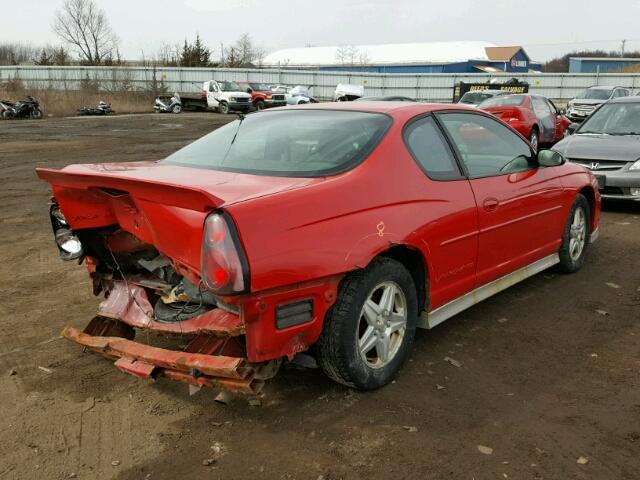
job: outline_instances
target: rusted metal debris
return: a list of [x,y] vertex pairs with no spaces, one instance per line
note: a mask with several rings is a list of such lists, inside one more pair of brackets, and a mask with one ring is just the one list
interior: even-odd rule
[[[87,328],[91,333],[81,331],[72,327],[66,327],[62,333],[64,337],[100,354],[108,358],[116,360],[115,366],[123,372],[145,379],[155,379],[159,377],[185,382],[196,387],[220,387],[237,393],[256,394],[263,388],[264,381],[255,377],[255,371],[243,357],[224,356],[224,352],[234,350],[233,345],[227,346],[225,339],[197,336],[184,351],[170,350],[142,344],[121,336],[103,336],[91,334],[97,331],[101,334],[112,333],[124,324],[116,321],[96,316]],[[119,333],[129,336],[129,331],[120,329]]]

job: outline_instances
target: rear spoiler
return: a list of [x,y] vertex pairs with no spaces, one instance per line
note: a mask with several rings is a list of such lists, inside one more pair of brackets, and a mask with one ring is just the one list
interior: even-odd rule
[[105,174],[75,173],[45,168],[35,168],[38,177],[56,187],[64,187],[77,189],[106,188],[124,191],[139,199],[153,202],[202,212],[206,212],[214,209],[224,204],[223,200],[201,189],[187,186],[160,182],[153,180],[135,179]]

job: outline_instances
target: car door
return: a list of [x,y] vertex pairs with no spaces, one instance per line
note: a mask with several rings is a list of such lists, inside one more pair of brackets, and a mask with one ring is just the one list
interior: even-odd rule
[[218,103],[217,97],[219,94],[219,90],[218,85],[214,82],[209,82],[209,87],[207,93],[207,98],[208,106],[212,108],[213,108],[217,107]]
[[555,127],[555,133],[553,141],[554,143],[560,140],[564,137],[564,132],[566,128],[570,122],[562,115],[560,113],[555,105],[551,100],[544,98],[550,109]]
[[547,143],[545,144],[553,143],[556,133],[556,128],[555,119],[549,105],[543,97],[537,96],[533,96],[531,97],[533,109],[541,129],[540,136],[540,143]]
[[563,197],[562,185],[551,168],[538,168],[536,156],[526,141],[497,120],[479,113],[467,112],[446,112],[437,115],[451,140],[466,170],[477,203],[479,231],[478,241],[477,286],[483,285],[548,255],[558,250],[561,236]]
[[423,198],[425,202],[420,204],[424,210],[419,215],[424,221],[415,233],[418,237],[416,244],[420,246],[425,257],[429,259],[430,280],[430,309],[436,308],[474,289],[476,282],[476,269],[478,238],[478,223],[476,202],[470,185],[454,155],[442,131],[432,115],[418,117],[410,121],[404,130],[404,141],[409,151],[422,171]]

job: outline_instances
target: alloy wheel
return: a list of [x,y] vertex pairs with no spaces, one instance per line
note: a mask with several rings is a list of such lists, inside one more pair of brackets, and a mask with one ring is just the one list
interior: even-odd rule
[[387,365],[394,359],[401,347],[407,326],[407,303],[405,294],[396,282],[387,281],[379,284],[371,291],[363,305],[358,323],[357,338],[358,350],[363,361],[371,368],[381,368]]
[[577,261],[580,257],[584,248],[586,233],[585,211],[581,208],[576,208],[570,229],[570,234],[569,253],[572,260]]

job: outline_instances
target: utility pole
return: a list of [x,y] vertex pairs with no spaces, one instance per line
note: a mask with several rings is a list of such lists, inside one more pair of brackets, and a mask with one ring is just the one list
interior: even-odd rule
[[224,66],[224,46],[222,42],[220,44],[220,63],[223,68]]
[[627,40],[625,39],[624,38],[621,42],[621,57],[624,57],[625,53],[625,47]]

